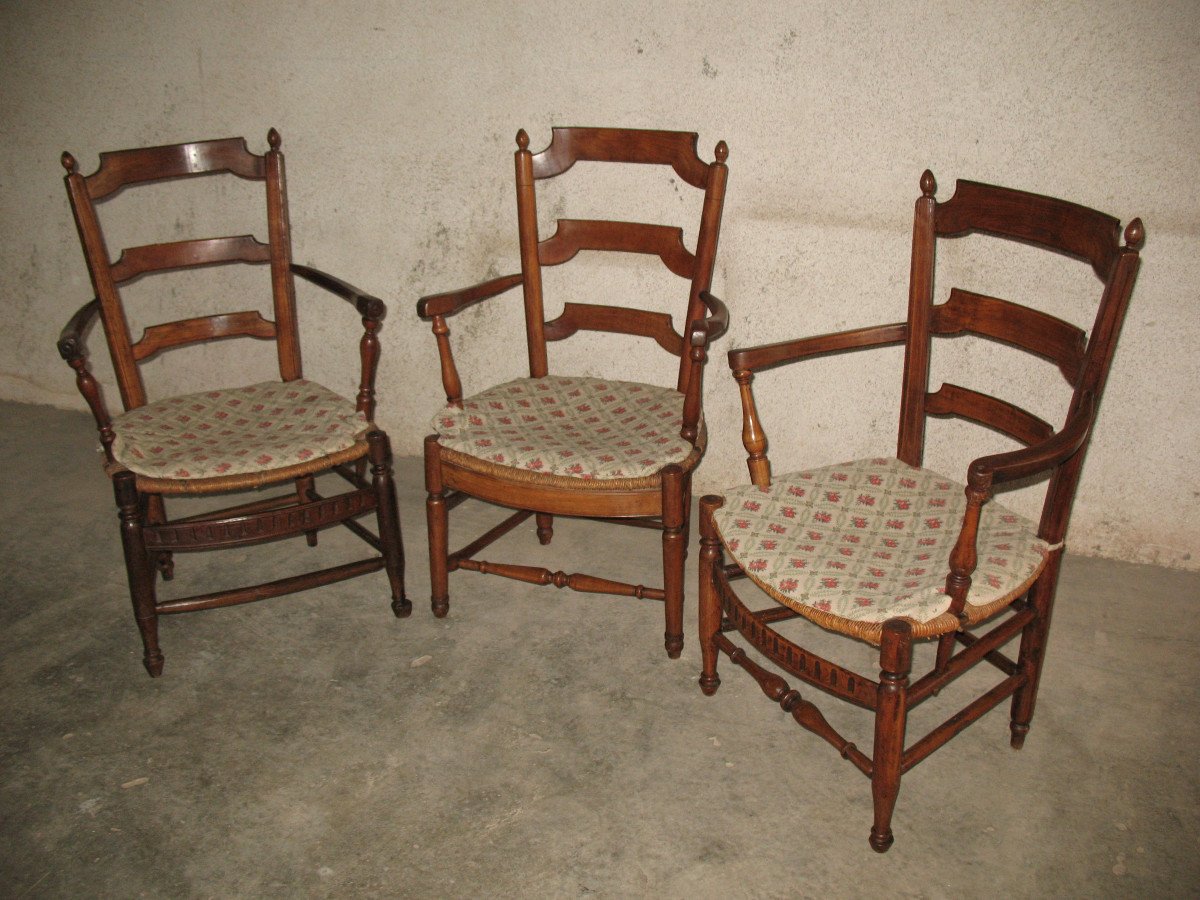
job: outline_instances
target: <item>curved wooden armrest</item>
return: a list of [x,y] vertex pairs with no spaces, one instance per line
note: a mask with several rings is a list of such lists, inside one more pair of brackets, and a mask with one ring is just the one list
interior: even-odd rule
[[691,346],[696,347],[705,346],[712,341],[717,339],[726,333],[729,323],[729,313],[727,307],[720,299],[705,290],[699,294],[699,298],[709,310],[709,314],[705,319],[692,322],[690,326],[689,342]]
[[729,351],[728,357],[730,368],[734,371],[756,371],[815,355],[903,343],[907,336],[907,323],[902,322],[880,326],[874,326],[746,348],[739,348]]
[[1094,398],[1089,394],[1085,394],[1078,409],[1062,429],[1046,440],[1018,450],[978,458],[971,463],[968,470],[968,482],[985,489],[994,483],[1000,483],[1045,471],[1060,465],[1078,451],[1087,438],[1094,420]]
[[314,284],[347,301],[354,306],[363,318],[379,321],[386,315],[386,305],[382,300],[364,292],[342,280],[322,271],[309,266],[292,263],[291,270],[294,274]]
[[517,273],[496,278],[459,290],[422,297],[417,303],[417,315],[424,320],[439,316],[452,315],[474,304],[498,295],[523,282],[523,274]]
[[91,324],[93,318],[99,313],[100,303],[98,298],[93,298],[75,313],[61,331],[57,346],[61,357],[68,362],[85,357],[84,336]]

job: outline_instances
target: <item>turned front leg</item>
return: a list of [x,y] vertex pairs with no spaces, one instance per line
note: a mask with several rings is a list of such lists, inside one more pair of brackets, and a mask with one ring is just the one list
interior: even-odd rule
[[673,465],[664,468],[662,476],[662,508],[665,626],[664,645],[669,657],[675,659],[681,655],[683,644],[683,633],[682,629],[685,550],[684,541],[684,525],[686,518],[684,507],[683,472],[679,466]]
[[715,578],[717,569],[722,563],[722,550],[712,519],[713,512],[724,503],[723,498],[709,495],[700,499],[700,522],[701,542],[699,569],[699,640],[702,657],[702,670],[699,681],[702,692],[709,696],[714,695],[720,684],[717,667],[719,652],[715,640],[721,626],[721,610]]

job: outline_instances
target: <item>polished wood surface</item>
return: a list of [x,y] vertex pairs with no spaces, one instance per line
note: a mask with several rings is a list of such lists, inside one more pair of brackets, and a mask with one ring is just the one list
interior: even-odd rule
[[[914,216],[908,315],[905,322],[731,350],[727,357],[743,403],[742,436],[752,483],[771,484],[767,433],[754,399],[755,376],[773,368],[810,357],[903,343],[905,347],[897,457],[912,465],[922,465],[927,416],[954,417],[1006,433],[1025,447],[973,459],[965,474],[966,506],[950,558],[944,589],[963,626],[938,638],[932,670],[912,680],[913,625],[897,618],[883,624],[878,678],[867,677],[813,653],[771,628],[773,622],[794,619],[798,613],[780,605],[753,610],[735,593],[734,583],[746,575],[735,563],[726,565],[713,514],[725,502],[717,495],[701,498],[700,604],[701,690],[711,696],[720,686],[717,664],[721,653],[750,674],[773,701],[805,712],[794,721],[825,739],[872,781],[874,817],[868,843],[881,853],[893,843],[891,823],[902,775],[1009,697],[1011,746],[1022,747],[1034,711],[1066,529],[1082,464],[1138,269],[1144,229],[1137,218],[1125,228],[1123,245],[1118,221],[1109,216],[1062,200],[961,180],[950,200],[938,203],[933,175],[924,172]],[[1090,332],[1043,312],[988,295],[951,286],[945,303],[933,302],[937,243],[973,232],[1025,243],[1083,261],[1099,276],[1102,292]],[[969,631],[963,613],[978,555],[976,540],[981,512],[999,484],[1048,474],[1038,533],[1052,547],[1047,564],[1029,590],[984,625],[984,633]],[[1010,401],[947,382],[930,392],[929,377],[934,338],[965,333],[998,341],[1055,363],[1069,386],[1070,399],[1059,428]],[[730,635],[735,632],[776,668],[835,698],[868,710],[875,716],[872,755],[867,757],[808,706],[777,672],[752,660]],[[916,741],[906,741],[908,712],[984,661],[1004,677]],[[1001,650],[1019,636],[1020,646],[1015,660]]]
[[[87,332],[98,317],[102,323],[124,409],[145,406],[147,394],[139,363],[180,346],[245,337],[274,343],[282,381],[302,378],[294,280],[298,276],[349,302],[362,317],[363,333],[359,346],[360,386],[355,405],[371,420],[374,414],[374,385],[380,350],[377,333],[386,311],[382,301],[322,271],[292,263],[281,138],[272,128],[264,155],[253,154],[242,137],[103,153],[97,172],[84,177],[71,153],[62,154],[66,185],[95,295],[69,320],[58,341],[59,352],[76,373],[76,383],[94,416],[114,484],[132,603],[144,646],[144,664],[153,677],[162,672],[164,658],[158,643],[157,622],[159,615],[240,604],[322,585],[384,569],[388,576],[394,614],[404,616],[412,610],[403,588],[404,561],[387,436],[374,425],[354,447],[335,456],[256,476],[254,486],[294,482],[292,493],[181,519],[169,520],[163,496],[170,493],[204,495],[249,486],[227,477],[190,480],[150,479],[121,468],[113,460],[114,425],[87,359]],[[183,240],[126,248],[113,259],[107,246],[97,204],[115,199],[123,189],[171,179],[223,174],[262,183],[265,192],[267,242],[247,234]],[[173,600],[158,600],[154,582],[174,576],[174,553],[223,549],[302,535],[314,546],[320,529],[344,525],[378,553],[370,558],[266,583]],[[135,342],[131,337],[120,288],[129,282],[163,272],[239,263],[271,266],[272,320],[255,310],[228,311],[149,325]],[[314,475],[334,470],[351,483],[350,491],[327,498],[315,494]],[[380,532],[376,536],[354,520],[374,512]],[[198,381],[198,389],[222,386],[209,381]]]
[[[539,153],[530,152],[528,134],[519,131],[514,159],[521,271],[459,290],[430,295],[419,300],[417,314],[431,324],[437,347],[444,391],[449,404],[461,406],[464,390],[454,357],[448,318],[470,306],[496,298],[520,284],[525,315],[525,335],[530,377],[549,374],[548,344],[588,331],[612,333],[643,340],[633,347],[654,345],[679,358],[676,387],[683,395],[681,436],[697,448],[684,466],[667,466],[643,484],[586,485],[533,477],[529,472],[478,467],[442,449],[435,434],[426,439],[426,481],[433,612],[442,617],[449,609],[448,574],[460,568],[545,585],[663,600],[665,625],[664,643],[669,655],[677,658],[683,645],[682,609],[691,473],[703,450],[702,379],[709,345],[728,329],[728,311],[710,291],[725,190],[727,147],[719,142],[712,163],[698,157],[696,134],[599,128],[554,128],[550,145]],[[538,233],[537,182],[564,175],[577,161],[668,166],[687,184],[704,192],[696,248],[688,250],[678,225],[559,218],[545,238]],[[551,544],[554,532],[553,516],[577,516],[652,527],[662,535],[663,588],[621,583],[603,577],[479,559],[476,555],[531,515],[535,518],[539,543]],[[687,283],[686,304],[680,303],[675,315],[659,310],[568,301],[553,321],[545,318],[542,269],[567,264],[582,250],[656,256],[667,270]],[[508,520],[453,553],[447,539],[449,510],[467,496],[516,510]]]

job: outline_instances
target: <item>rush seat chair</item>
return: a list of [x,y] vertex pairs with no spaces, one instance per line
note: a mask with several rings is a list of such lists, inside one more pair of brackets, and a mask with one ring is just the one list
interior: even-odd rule
[[[548,148],[532,154],[525,131],[518,132],[515,169],[521,271],[457,291],[425,297],[418,304],[418,316],[433,323],[447,402],[424,445],[433,613],[442,618],[449,610],[448,574],[461,569],[579,591],[649,598],[665,604],[665,647],[672,658],[681,653],[683,590],[692,474],[707,445],[701,409],[703,369],[710,343],[726,331],[728,319],[725,307],[710,291],[727,175],[725,142],[716,145],[715,160],[706,164],[696,153],[697,136],[691,133],[597,128],[555,128]],[[685,246],[683,229],[672,225],[559,218],[553,234],[538,234],[537,183],[557,178],[580,162],[655,165],[702,195],[694,252]],[[651,528],[662,533],[663,588],[528,565],[486,561],[477,554],[528,518],[535,517],[539,542],[551,543],[554,516],[582,517]],[[677,306],[679,331],[668,311],[631,305],[566,302],[558,316],[546,321],[542,271],[567,263],[583,251],[650,254],[681,280]],[[530,374],[465,397],[449,341],[448,317],[521,286]],[[675,383],[669,386],[550,372],[547,343],[567,339],[581,330],[629,335],[629,353],[656,346],[679,359]],[[452,552],[448,545],[448,511],[470,497],[513,510],[512,514],[481,537]],[[604,297],[608,286],[594,283],[592,293]],[[600,547],[594,556],[603,564],[605,554]]]
[[[266,154],[253,154],[242,137],[102,153],[98,170],[84,177],[71,153],[62,154],[66,185],[95,296],[70,319],[57,345],[97,423],[107,473],[114,485],[131,597],[144,648],[144,665],[152,677],[162,673],[164,659],[158,640],[158,616],[251,602],[386,569],[395,616],[412,612],[403,587],[404,560],[387,435],[373,424],[380,324],[385,312],[384,303],[323,272],[293,263],[280,135],[271,128]],[[154,182],[221,174],[261,183],[265,189],[266,241],[248,235],[178,240],[125,248],[114,259],[107,246],[99,208],[125,189]],[[374,554],[361,560],[241,588],[167,600],[157,599],[156,580],[173,578],[175,554],[243,546],[303,535],[315,547],[319,530],[342,524],[372,547]],[[133,281],[165,272],[236,263],[270,266],[270,318],[253,307],[150,325],[134,340],[124,289]],[[362,319],[360,390],[353,401],[303,377],[294,282],[297,275],[349,303]],[[142,364],[169,349],[233,337],[272,342],[278,362],[278,379],[248,385],[210,371],[186,370],[195,392],[152,399],[143,378]],[[216,495],[280,485],[290,487],[284,494],[213,511],[168,520],[164,498]],[[102,322],[124,411],[111,416],[88,364],[85,336],[96,318]],[[335,471],[349,483],[349,490],[327,497],[316,493],[315,476]],[[378,520],[378,536],[355,520],[372,511]]]
[[[961,180],[950,200],[937,202],[935,178],[926,171],[916,206],[907,321],[730,351],[729,363],[740,389],[751,484],[702,498],[700,578],[701,690],[710,696],[719,688],[718,656],[724,652],[800,725],[825,739],[871,780],[875,816],[868,843],[881,853],[893,843],[891,820],[902,776],[991,709],[1011,697],[1011,746],[1021,748],[1033,715],[1068,521],[1095,417],[1137,272],[1144,226],[1134,218],[1123,233],[1115,218],[1062,200]],[[755,373],[808,357],[897,344],[905,345],[897,453],[773,475],[752,387]],[[1102,285],[1091,333],[1040,310],[963,288],[941,289],[946,301],[934,304],[935,247],[968,234],[998,237],[1052,251],[1091,266]],[[930,392],[931,347],[961,333],[1001,342],[1057,365],[1067,385],[1060,428],[1003,399],[947,382]],[[958,417],[1007,435],[1025,448],[974,458],[961,481],[923,467],[927,416]],[[917,740],[905,740],[909,713],[981,662],[998,669],[1000,680]],[[815,704],[785,680],[786,675],[873,714],[873,747],[861,749],[835,729]],[[873,678],[812,651],[812,623],[832,633],[878,646],[880,671]],[[992,499],[998,488],[1039,475],[1046,480],[1040,521],[1029,521]],[[916,678],[911,672],[915,644],[929,644],[930,670]],[[769,599],[747,602],[734,591],[738,579],[748,578]],[[1001,650],[1019,636],[1015,658]]]

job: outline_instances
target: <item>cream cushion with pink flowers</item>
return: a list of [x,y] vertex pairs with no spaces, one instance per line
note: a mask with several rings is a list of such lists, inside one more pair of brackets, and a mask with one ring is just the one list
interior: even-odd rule
[[[873,458],[782,475],[765,489],[751,485],[724,492],[725,503],[713,516],[724,546],[752,580],[780,602],[825,625],[837,628],[837,620],[880,627],[846,629],[872,640],[887,619],[898,617],[929,624],[947,612],[951,599],[944,591],[951,552],[959,534],[966,503],[963,485],[930,470],[912,467],[893,458]],[[1044,566],[1050,546],[1038,537],[1035,524],[991,500],[983,506],[977,539],[978,565],[973,574],[965,612],[971,622],[986,617],[1025,592]]]
[[625,479],[651,476],[668,464],[683,462],[695,448],[680,436],[684,396],[678,391],[645,384],[580,377],[547,376],[539,378],[519,378],[465,399],[462,408],[447,406],[432,421],[442,447],[495,464],[539,473],[583,479]]
[[276,381],[173,397],[127,411],[112,421],[116,436],[112,450],[116,461],[135,473],[155,478],[192,479],[262,472],[299,464],[350,448],[368,427],[365,416],[356,410],[354,403],[314,382],[302,379],[288,382]]

